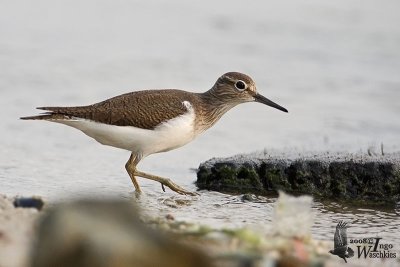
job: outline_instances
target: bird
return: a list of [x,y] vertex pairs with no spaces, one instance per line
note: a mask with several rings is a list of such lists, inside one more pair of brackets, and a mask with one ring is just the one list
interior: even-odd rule
[[211,127],[228,111],[239,104],[250,102],[258,102],[285,112],[288,110],[258,93],[256,85],[252,78],[245,74],[238,72],[228,72],[218,78],[212,88],[202,93],[197,93],[174,89],[159,89],[135,91],[117,96],[91,105],[62,107],[54,106],[36,107],[46,112],[33,116],[21,117],[22,120],[41,120],[59,123],[78,129],[101,144],[127,150],[131,152],[125,167],[137,192],[142,192],[136,177],[146,178],[160,183],[164,192],[166,186],[177,193],[187,195],[195,194],[174,183],[171,179],[158,176],[139,171],[136,167],[140,161],[151,154],[170,151],[186,144]]
[[329,251],[332,254],[344,259],[345,262],[347,263],[346,257],[347,258],[349,258],[354,256],[354,252],[349,246],[348,248],[347,235],[347,227],[348,229],[347,223],[341,221],[340,220],[336,227],[336,230],[334,236],[334,249]]

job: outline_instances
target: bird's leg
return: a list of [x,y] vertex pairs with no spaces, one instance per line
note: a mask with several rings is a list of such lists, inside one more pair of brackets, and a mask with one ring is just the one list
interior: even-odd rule
[[189,195],[197,195],[196,193],[188,191],[176,184],[171,181],[170,179],[161,177],[154,175],[149,174],[135,170],[134,174],[141,177],[156,181],[161,183],[164,190],[164,185],[168,187],[172,190],[180,194]]
[[137,157],[138,156],[134,156],[133,153],[132,153],[129,159],[125,165],[125,167],[130,177],[135,188],[136,192],[140,193],[141,191],[141,189],[137,181],[135,176],[136,166],[138,162]]
[[141,189],[137,181],[136,176],[138,176],[159,182],[161,183],[163,191],[165,192],[165,190],[164,185],[168,187],[172,190],[180,194],[191,195],[197,195],[197,194],[186,190],[178,185],[174,183],[169,179],[153,175],[138,171],[136,167],[140,160],[140,157],[137,156],[132,153],[129,159],[125,165],[125,167],[130,177],[135,188],[138,193],[141,193]]

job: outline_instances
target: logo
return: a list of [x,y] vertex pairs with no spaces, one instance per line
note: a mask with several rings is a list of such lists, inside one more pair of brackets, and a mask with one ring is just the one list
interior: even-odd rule
[[396,258],[396,252],[393,252],[393,244],[381,242],[382,238],[378,237],[373,238],[351,239],[350,238],[350,243],[358,244],[357,245],[357,254],[358,258],[364,257],[365,258]]
[[331,254],[336,255],[341,258],[347,263],[346,258],[350,258],[354,256],[354,250],[347,245],[350,244],[354,244],[357,248],[357,257],[360,258],[392,258],[392,259],[397,257],[396,252],[393,252],[394,249],[393,244],[382,242],[382,237],[365,238],[353,239],[347,240],[347,233],[348,223],[341,221],[340,220],[336,227],[336,230],[334,236],[334,249],[329,251]]
[[336,230],[334,236],[334,249],[329,251],[332,254],[344,259],[345,262],[347,263],[346,257],[347,258],[349,258],[354,256],[354,252],[349,246],[348,248],[347,235],[347,228],[348,228],[347,224],[342,221],[341,221],[336,225]]

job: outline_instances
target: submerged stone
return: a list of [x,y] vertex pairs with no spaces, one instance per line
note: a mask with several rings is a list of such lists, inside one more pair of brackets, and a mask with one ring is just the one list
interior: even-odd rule
[[42,209],[44,205],[44,201],[39,197],[16,197],[13,203],[14,207],[19,208],[37,208],[35,209],[40,210]]
[[309,194],[316,197],[343,200],[365,201],[369,203],[384,203],[400,201],[400,153],[380,155],[368,155],[344,153],[269,153],[264,152],[233,156],[228,158],[214,158],[200,164],[197,173],[197,185],[199,189],[215,190],[221,192],[243,194],[243,193],[274,194],[279,190],[296,194]]

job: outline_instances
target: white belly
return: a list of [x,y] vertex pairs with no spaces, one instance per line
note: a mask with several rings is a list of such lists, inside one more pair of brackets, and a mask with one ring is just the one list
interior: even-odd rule
[[195,114],[193,108],[190,106],[187,113],[158,125],[154,130],[148,130],[130,126],[117,126],[94,122],[94,121],[76,118],[68,120],[52,120],[55,122],[61,123],[79,129],[87,135],[93,138],[102,144],[128,150],[140,154],[144,157],[154,153],[162,152],[174,149],[182,146],[195,139],[194,124]]

